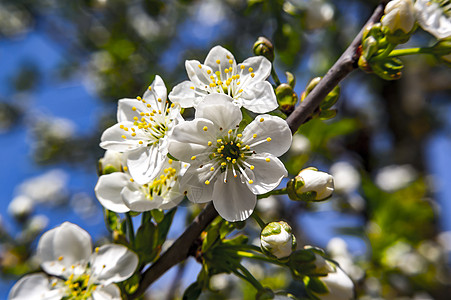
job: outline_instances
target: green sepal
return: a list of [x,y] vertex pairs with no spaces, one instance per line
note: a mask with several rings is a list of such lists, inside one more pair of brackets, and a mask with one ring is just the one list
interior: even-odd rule
[[296,80],[295,75],[290,72],[286,71],[288,72],[285,72],[287,80],[287,83],[294,89],[296,82]]
[[124,282],[123,281],[123,286],[125,290],[126,293],[130,295],[131,294],[132,294],[136,291],[139,286],[140,280],[140,275],[138,274],[134,274],[133,276],[129,278]]
[[308,276],[304,278],[304,283],[307,289],[315,293],[320,294],[325,294],[329,293],[329,291],[327,287],[320,279],[321,278],[316,276],[312,276],[308,277]]
[[276,88],[275,92],[278,103],[280,108],[282,112],[288,115],[293,111],[295,106],[298,101],[298,98],[296,93],[294,92],[293,87],[286,83],[282,83]]
[[151,209],[151,214],[154,219],[157,223],[161,223],[163,220],[165,216],[163,210],[159,209],[153,209],[152,211]]
[[327,110],[331,108],[338,100],[340,95],[340,86],[337,85],[325,98],[321,103],[320,105],[320,109],[323,110]]
[[111,232],[112,232],[121,228],[120,224],[121,220],[118,214],[112,211],[105,209],[104,212],[104,219],[107,229]]
[[402,74],[401,72],[403,68],[404,67],[402,61],[398,58],[394,57],[390,57],[380,60],[375,60],[371,62],[371,66],[374,73],[378,75],[380,77],[385,80],[395,80],[400,78]]
[[101,168],[100,171],[101,173],[102,171],[102,175],[110,174],[115,172],[119,172],[119,170],[115,168],[115,167],[111,165],[108,165],[103,168],[103,173]]

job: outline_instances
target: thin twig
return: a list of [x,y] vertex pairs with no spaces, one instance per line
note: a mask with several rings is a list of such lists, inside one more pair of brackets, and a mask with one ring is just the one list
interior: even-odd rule
[[[383,13],[384,7],[390,1],[381,1],[366,24],[351,44],[318,84],[286,120],[292,132],[296,132],[300,125],[306,122],[321,102],[334,87],[350,73],[357,68],[357,63],[359,56],[358,49],[360,45],[364,28],[379,21]],[[151,284],[172,267],[188,258],[190,248],[201,233],[218,215],[211,202],[210,202],[185,231],[163,255],[142,274],[142,278],[138,290],[130,297],[133,299],[143,294]]]

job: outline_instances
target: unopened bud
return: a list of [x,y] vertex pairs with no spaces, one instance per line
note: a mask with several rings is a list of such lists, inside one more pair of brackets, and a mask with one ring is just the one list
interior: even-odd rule
[[328,273],[327,276],[311,276],[305,281],[307,289],[315,295],[317,299],[324,300],[334,299],[335,300],[349,300],[354,299],[354,285],[352,281],[347,274],[343,271],[337,266],[334,266],[334,271]]
[[23,195],[20,195],[13,198],[8,207],[8,213],[13,216],[13,217],[19,221],[23,221],[29,217],[33,209],[33,200],[27,196]]
[[390,42],[391,37],[395,38],[394,42],[398,44],[407,42],[410,36],[411,31],[414,27],[415,21],[415,14],[413,2],[412,0],[394,0],[387,4],[384,11],[385,13],[381,20],[381,23],[385,29],[386,34]]
[[261,247],[264,252],[270,256],[280,259],[288,257],[296,247],[296,241],[295,237],[292,233],[292,229],[286,222],[280,221],[278,222],[272,222],[266,225],[266,227],[262,230],[261,235]]
[[277,87],[275,91],[277,99],[279,106],[283,113],[287,115],[291,114],[292,110],[293,111],[298,100],[298,98],[292,87],[289,84],[283,83]]
[[385,80],[395,80],[400,78],[402,74],[403,64],[402,62],[399,58],[393,57],[389,58],[388,58],[381,60],[379,60],[372,62],[371,66],[374,73],[378,75],[380,77]]
[[263,37],[259,37],[255,43],[254,42],[253,50],[255,55],[262,56],[266,57],[266,58],[272,62],[274,61],[274,48],[272,44],[267,38]]
[[311,167],[300,171],[298,175],[293,179],[288,182],[287,187],[289,197],[293,200],[312,201],[320,201],[325,200],[331,196],[334,190],[334,183],[333,178],[330,174],[323,172],[319,171],[315,168]]

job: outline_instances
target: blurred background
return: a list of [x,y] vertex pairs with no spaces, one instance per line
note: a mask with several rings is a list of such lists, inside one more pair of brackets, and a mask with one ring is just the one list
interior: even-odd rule
[[[353,39],[377,5],[378,1],[326,0],[206,0],[202,1],[178,0],[66,0],[0,0],[0,155],[2,164],[0,198],[0,298],[5,298],[14,282],[24,274],[40,269],[33,255],[41,233],[65,221],[76,223],[88,231],[96,242],[109,237],[103,222],[103,210],[94,195],[97,162],[104,152],[98,147],[100,136],[104,129],[115,123],[117,99],[141,95],[157,73],[163,78],[169,90],[187,77],[183,64],[186,59],[204,60],[210,48],[218,44],[228,48],[239,62],[252,55],[253,44],[260,35],[273,41],[276,51],[275,66],[281,81],[285,81],[285,71],[293,72],[297,81],[295,91],[300,95],[311,78],[323,75]],[[400,81],[385,81],[357,70],[342,82],[337,117],[325,122],[314,120],[303,125],[294,137],[293,146],[284,158],[292,178],[304,167],[313,166],[334,175],[337,192],[329,202],[310,204],[293,202],[281,197],[261,200],[258,207],[265,221],[286,220],[294,228],[299,245],[313,245],[326,249],[331,258],[336,260],[355,282],[359,299],[449,299],[451,284],[449,265],[451,246],[451,191],[447,189],[451,179],[451,71],[432,57],[418,56],[403,59],[406,66]],[[148,299],[171,299],[179,297],[199,272],[199,267],[192,258],[187,263],[168,273],[150,289]],[[255,293],[249,285],[227,275],[218,275],[212,283],[222,296],[210,291],[203,299],[247,299]],[[265,266],[248,264],[249,268],[258,279],[275,290],[287,290],[296,295],[299,283],[292,283],[288,273]],[[200,208],[187,204],[178,210],[169,237],[176,238],[183,230],[192,213]],[[435,41],[431,35],[419,29],[406,46],[430,45]],[[257,238],[255,224],[249,220],[248,234]]]

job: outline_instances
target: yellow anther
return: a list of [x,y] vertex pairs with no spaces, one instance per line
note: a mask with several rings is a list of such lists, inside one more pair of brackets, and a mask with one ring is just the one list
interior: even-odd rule
[[249,184],[253,184],[253,180],[249,180],[249,182],[248,180]]
[[139,119],[139,118],[135,116],[133,119],[136,121],[140,120]]
[[211,70],[207,70],[207,74],[211,74]]
[[206,185],[209,185],[210,183],[209,179],[208,181],[207,179],[205,182]]
[[218,77],[222,74],[221,73],[220,71],[216,71],[215,73]]
[[198,65],[199,69],[202,69],[202,65],[200,64]]
[[136,98],[137,100],[141,100],[143,99],[139,96],[137,96]]
[[195,160],[196,158],[196,156],[192,156],[191,159],[191,160]]
[[224,71],[226,74],[230,72],[228,71],[230,70],[226,69]]
[[96,253],[100,252],[99,251],[99,247],[96,247],[95,250]]
[[209,86],[213,88],[214,87],[217,85],[214,83],[210,83]]
[[211,166],[210,171],[214,171],[214,167],[212,167]]
[[209,146],[213,145],[212,144],[211,140],[210,142],[209,140],[207,144],[209,145],[207,146]]
[[172,164],[173,162],[172,158],[171,160],[170,158],[168,161],[169,164]]
[[242,146],[240,145],[242,144],[238,143],[235,145],[240,148]]
[[240,69],[244,70],[246,68],[244,67],[246,66],[242,65],[241,64]]
[[147,88],[150,90],[152,90],[152,87],[150,86]]
[[266,162],[270,162],[270,158],[266,158],[266,160],[265,158]]
[[58,259],[59,261],[63,260],[63,256],[59,256]]
[[237,137],[241,138],[242,136],[242,134],[238,134]]
[[257,136],[257,134],[253,134],[253,138],[256,138]]
[[136,135],[136,133],[134,131],[132,134],[131,132],[131,136],[135,137]]
[[160,98],[157,99],[158,102],[162,102],[162,99]]
[[243,91],[243,89],[241,89],[237,92],[240,93],[244,92]]
[[217,143],[221,143],[222,141],[222,139],[217,139]]
[[263,122],[264,120],[264,118],[262,118],[261,117],[260,122]]
[[229,61],[230,64],[233,64],[233,60],[231,58]]
[[228,164],[226,162],[222,162],[221,165],[222,166],[226,166]]
[[192,87],[189,88],[193,90],[195,89],[192,85]]
[[204,131],[207,131],[208,129],[207,125],[206,127],[205,125],[203,128]]
[[266,140],[268,141],[266,142],[270,142],[272,140],[269,136]]
[[250,170],[254,170],[255,167],[252,165],[250,165]]
[[228,132],[228,134],[232,134],[233,131],[230,129]]
[[151,105],[149,104],[145,105],[148,107],[146,108],[151,108]]
[[128,127],[126,127],[122,128],[126,131],[128,131]]
[[220,85],[224,84],[223,83],[222,81],[218,80],[217,84]]
[[124,139],[126,139],[126,136],[124,135],[120,136]]
[[124,171],[127,171],[128,169],[127,165],[126,167],[125,165],[123,168]]
[[226,157],[227,161],[231,161],[231,157]]
[[235,164],[236,163],[236,159],[233,159],[232,162],[232,164]]
[[215,63],[220,64],[220,60],[219,59],[215,61],[217,62]]
[[132,178],[130,178],[130,182],[134,182],[134,179]]
[[250,148],[249,144],[248,146],[247,144],[245,147],[246,150],[249,150]]
[[120,128],[123,129],[124,129],[124,125],[120,125]]
[[143,141],[139,141],[139,144],[143,144]]
[[135,111],[138,109],[136,107],[132,107],[132,110]]
[[240,77],[240,75],[238,73],[236,76],[236,79],[239,79]]

